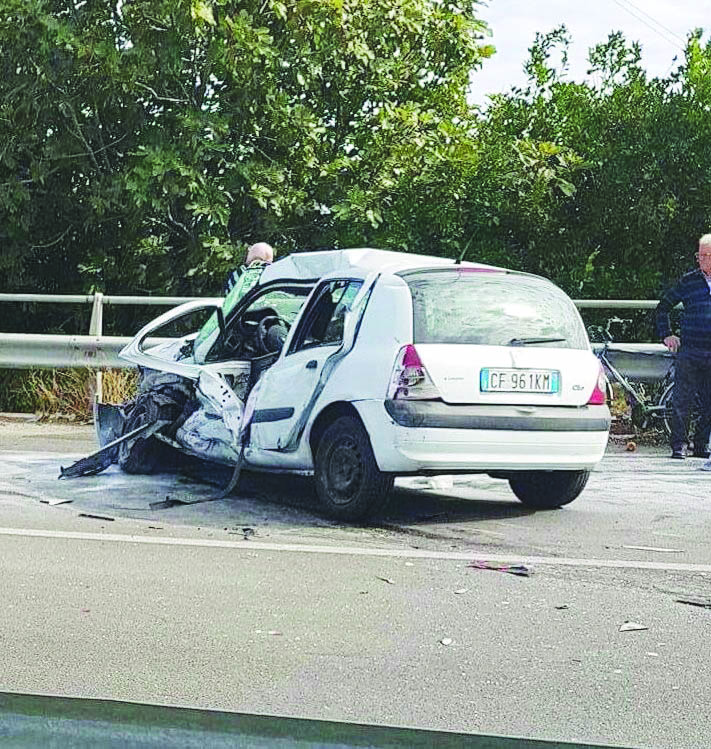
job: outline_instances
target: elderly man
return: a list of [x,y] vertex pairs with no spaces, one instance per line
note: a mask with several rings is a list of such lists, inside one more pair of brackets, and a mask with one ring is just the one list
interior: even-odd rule
[[[671,424],[671,458],[683,459],[690,410],[698,397],[700,411],[693,442],[693,457],[709,458],[708,446],[711,429],[711,234],[705,234],[700,239],[696,256],[699,267],[683,275],[679,282],[664,294],[656,310],[657,332],[669,350],[678,353],[676,364]],[[669,313],[680,301],[683,306],[680,337],[673,333],[670,326]]]
[[[225,286],[225,297],[222,307],[222,312],[225,318],[237,304],[253,287],[257,285],[265,268],[273,262],[274,254],[273,248],[265,242],[260,242],[250,246],[247,251],[244,265],[228,275]],[[193,344],[193,357],[196,362],[202,363],[215,342],[219,333],[217,313],[214,313],[201,329]]]
[[[252,245],[248,248],[244,266],[230,273],[226,281],[225,294],[229,295],[232,290],[239,284],[242,290],[238,297],[238,300],[257,283],[265,267],[273,262],[274,256],[274,250],[268,243],[260,242]],[[249,281],[244,277],[249,275]]]

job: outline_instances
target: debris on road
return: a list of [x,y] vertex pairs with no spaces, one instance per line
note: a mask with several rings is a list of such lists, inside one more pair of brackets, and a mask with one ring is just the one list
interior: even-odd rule
[[108,521],[114,521],[115,518],[107,516],[100,515],[88,513],[79,513],[78,516],[93,519]]
[[[247,541],[248,540],[256,535],[255,529],[248,527],[238,528],[236,527],[232,530],[228,530],[228,535],[241,535],[243,540]],[[227,528],[223,529],[227,531]]]
[[624,545],[620,548],[631,550],[647,551],[651,552],[672,553],[685,553],[685,550],[671,548],[661,547],[638,546],[636,545]]
[[131,441],[135,442],[141,434],[145,440],[169,422],[159,421],[154,423],[146,423],[104,444],[97,450],[66,468],[61,465],[59,478],[77,478],[83,476],[91,476],[102,472],[117,460],[119,445]]
[[178,506],[185,506],[214,501],[220,497],[211,497],[189,500],[171,497],[167,495],[164,501],[154,502],[149,504],[150,509],[169,509]]
[[440,644],[447,646],[451,645],[453,641],[451,638],[443,638],[440,640]]
[[468,589],[466,588],[462,588],[454,590],[454,594],[459,595],[464,594],[468,592]]
[[699,599],[683,598],[679,598],[674,601],[680,603],[687,605],[693,606],[701,608],[711,609],[711,600],[707,599]]
[[632,452],[636,451],[637,447],[637,446],[636,442],[632,441],[628,441],[625,448],[627,452]]
[[54,498],[56,499],[48,499],[50,500],[40,499],[40,503],[46,504],[50,506],[54,506],[66,503],[70,503],[74,500],[68,499]]
[[376,579],[380,580],[388,584],[393,585],[395,581],[389,578],[388,578],[377,576],[376,575]]
[[567,610],[569,609],[569,605],[565,604],[561,604],[563,605],[559,605],[555,606],[555,609],[560,610]]
[[619,631],[621,632],[640,631],[644,630],[648,630],[648,627],[642,624],[631,621],[626,621],[620,626]]
[[170,498],[167,495],[165,500],[156,502],[153,502],[149,504],[150,509],[167,509],[184,504],[182,501]]
[[518,576],[523,576],[527,577],[534,573],[532,569],[523,564],[517,564],[513,565],[509,564],[477,560],[467,565],[469,568],[491,570],[504,572]]

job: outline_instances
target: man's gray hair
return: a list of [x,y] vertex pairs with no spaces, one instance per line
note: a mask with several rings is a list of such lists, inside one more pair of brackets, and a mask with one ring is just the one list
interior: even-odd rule
[[703,246],[704,247],[711,247],[711,233],[707,233],[700,237],[699,242],[699,247]]
[[274,258],[274,250],[267,242],[259,242],[252,245],[248,248],[245,262],[246,266],[253,262],[258,261],[266,263],[272,263]]

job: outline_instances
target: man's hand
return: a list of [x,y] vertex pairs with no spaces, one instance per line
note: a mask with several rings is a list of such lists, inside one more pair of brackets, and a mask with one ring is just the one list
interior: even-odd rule
[[679,337],[675,335],[671,335],[663,339],[664,344],[672,353],[676,353],[679,349],[681,342]]

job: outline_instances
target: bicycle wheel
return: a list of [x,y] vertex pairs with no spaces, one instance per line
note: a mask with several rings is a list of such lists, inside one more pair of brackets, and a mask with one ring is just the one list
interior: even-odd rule
[[658,401],[658,406],[663,407],[657,414],[667,437],[671,436],[671,427],[672,401],[674,385],[672,381],[663,391]]
[[[671,422],[674,384],[672,381],[663,391],[658,401],[658,406],[663,407],[656,415],[660,420],[666,435],[671,436]],[[695,403],[691,411],[688,426],[687,434],[695,435],[699,416],[699,404]]]

